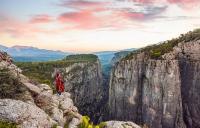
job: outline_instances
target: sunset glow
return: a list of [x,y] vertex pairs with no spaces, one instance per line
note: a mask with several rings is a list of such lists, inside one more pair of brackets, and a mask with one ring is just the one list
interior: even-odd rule
[[0,44],[7,46],[20,45],[29,46],[33,46],[41,48],[66,51],[79,52],[87,52],[124,49],[129,48],[137,48],[176,37],[180,34],[200,27],[200,0],[36,0],[0,0]]

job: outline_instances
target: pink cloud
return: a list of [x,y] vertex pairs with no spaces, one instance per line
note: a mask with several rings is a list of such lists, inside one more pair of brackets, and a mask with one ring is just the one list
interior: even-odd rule
[[[141,20],[144,18],[144,14],[140,13],[130,13],[126,12],[114,11],[111,12],[107,15],[97,15],[93,13],[95,12],[88,10],[85,10],[77,12],[65,13],[61,14],[58,18],[58,22],[59,21],[67,26],[66,29],[78,29],[82,30],[95,29],[102,29],[107,28],[111,29],[120,30],[126,28],[127,28],[128,25],[130,25],[130,20]],[[74,27],[69,27],[69,26],[73,26]]]
[[[71,12],[67,12],[60,15],[57,19],[62,23],[68,26],[69,29],[70,28],[73,29],[94,29],[102,27],[105,19],[108,20],[105,16],[99,16],[95,15],[98,14],[100,12],[107,11],[107,9],[105,6],[109,3],[107,2],[93,1],[79,0],[75,0],[71,1],[67,0],[63,0],[59,5],[60,6],[68,8],[72,8],[76,10],[77,11]],[[71,27],[69,27],[69,26],[73,26]]]
[[93,28],[97,28],[101,23],[101,19],[94,15],[92,11],[86,10],[82,10],[84,11],[77,12],[65,13],[61,14],[58,18],[58,20],[65,24],[75,25],[76,28],[85,29]]
[[199,2],[199,0],[132,0],[133,2],[146,3],[157,3],[161,1],[168,1],[170,3],[180,3],[186,4],[190,3],[188,4],[193,3]]
[[92,1],[94,2],[90,1],[86,1],[82,0],[83,1],[77,0],[73,1],[69,1],[65,0],[67,1],[61,1],[63,2],[59,5],[64,6],[95,6],[100,4],[102,2],[98,2]]
[[173,3],[181,3],[186,4],[195,3],[199,1],[200,0],[167,0],[168,2]]
[[83,9],[96,11],[99,10],[105,10],[105,6],[110,3],[108,2],[93,1],[77,0],[72,1],[66,0],[64,1],[63,1],[59,4],[57,5],[61,6],[69,8],[69,7],[79,10],[83,10]]
[[164,1],[166,1],[170,4],[178,4],[179,6],[185,8],[183,7],[187,7],[191,8],[195,7],[195,4],[199,4],[200,2],[200,0],[131,0],[134,2],[142,3],[143,4],[154,3],[158,3]]
[[155,0],[133,0],[133,2],[136,2],[146,4],[155,2]]
[[171,4],[178,4],[180,7],[188,9],[188,8],[191,9],[196,7],[196,4],[197,6],[200,2],[200,0],[166,0]]
[[[59,32],[61,30],[55,30],[51,31],[43,28],[41,28],[35,24],[33,24],[37,22],[35,20],[34,23],[29,21],[30,22],[25,21],[21,21],[21,20],[15,18],[8,15],[2,14],[0,14],[0,33],[3,34],[7,34],[11,36],[16,38],[27,37],[35,37],[39,34],[42,33],[49,34],[53,33],[54,34]],[[38,20],[37,23],[42,23],[38,21],[41,21],[39,20]],[[46,21],[47,23],[47,20]]]
[[33,16],[30,20],[30,23],[48,23],[52,21],[53,21],[52,17],[51,17],[48,15],[35,15],[37,16]]
[[146,16],[145,18],[145,14],[138,12],[125,12],[127,13],[123,13],[124,18],[125,17],[130,18],[133,20],[145,20]]
[[[127,24],[123,23],[132,20],[141,20],[146,16],[142,13],[137,13],[135,12],[131,13],[126,10],[118,11],[120,10],[114,10],[109,8],[108,5],[112,3],[108,2],[100,2],[98,1],[94,2],[82,0],[77,0],[73,1],[65,1],[58,5],[65,7],[70,7],[78,10],[74,11],[75,12],[67,12],[62,14],[57,18],[58,20],[59,21],[67,26],[68,26],[68,29],[89,29],[108,28],[106,27],[111,28],[120,29],[126,26]],[[74,26],[73,27],[69,27],[70,26]],[[108,14],[105,13],[109,12],[108,13]]]

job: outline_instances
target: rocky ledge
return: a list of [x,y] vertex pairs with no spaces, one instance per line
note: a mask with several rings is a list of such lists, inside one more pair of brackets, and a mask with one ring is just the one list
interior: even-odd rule
[[[31,83],[31,80],[22,74],[20,69],[11,62],[8,55],[4,53],[0,52],[1,55],[4,55],[4,57],[0,59],[0,90],[0,121],[11,122],[17,125],[17,127],[26,128],[50,128],[55,127],[60,128],[64,127],[73,128],[78,128],[80,123],[82,122],[82,115],[78,111],[77,107],[75,106],[71,97],[70,93],[66,92],[62,93],[62,95],[53,94],[53,90],[49,86],[45,84],[37,84]],[[105,127],[110,128],[114,128],[118,127],[127,126],[131,128],[140,128],[135,123],[126,122],[111,121],[106,123]]]

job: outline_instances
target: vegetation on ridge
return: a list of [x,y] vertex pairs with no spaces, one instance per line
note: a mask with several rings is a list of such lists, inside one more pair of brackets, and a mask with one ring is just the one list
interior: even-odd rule
[[11,72],[10,73],[8,69],[0,69],[0,98],[2,99],[7,98],[19,100],[25,101],[27,100],[25,95],[28,90],[23,83],[21,83],[19,79],[13,76]]
[[96,62],[98,58],[96,55],[90,54],[79,54],[75,55],[70,55],[64,58],[66,59],[63,60],[70,62]]
[[124,60],[128,60],[133,58],[133,56],[139,53],[142,53],[143,52],[152,59],[162,59],[161,56],[173,50],[173,46],[174,47],[178,45],[178,43],[183,42],[188,42],[198,40],[200,39],[200,29],[195,29],[197,30],[191,31],[185,34],[181,34],[180,37],[170,40],[168,40],[162,43],[149,46],[142,48],[138,50],[132,52],[124,58],[122,59]]
[[98,58],[96,55],[90,54],[80,54],[76,55],[70,55],[65,58],[62,60],[55,61],[41,62],[17,62],[15,63],[18,67],[22,69],[24,75],[30,78],[33,82],[40,83],[44,83],[50,85],[50,86],[55,92],[55,88],[53,84],[54,80],[52,77],[52,74],[54,70],[54,68],[62,68],[67,67],[75,63],[82,63],[80,62],[88,63],[92,63],[96,62]]

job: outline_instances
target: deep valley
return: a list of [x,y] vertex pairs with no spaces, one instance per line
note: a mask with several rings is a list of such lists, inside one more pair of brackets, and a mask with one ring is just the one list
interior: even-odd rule
[[[65,91],[71,93],[71,97],[78,109],[81,115],[85,115],[89,116],[94,124],[109,120],[131,121],[145,128],[200,128],[200,115],[199,117],[200,104],[200,30],[198,29],[191,32],[189,32],[175,39],[169,40],[162,43],[149,46],[130,52],[119,52],[114,55],[112,60],[104,68],[102,65],[98,56],[91,54],[86,54],[70,55],[61,60],[44,62],[14,62],[22,70],[22,74],[28,77],[32,83],[37,85],[41,83],[48,84],[55,93],[54,81],[56,72],[61,72],[65,85]],[[4,94],[1,94],[1,98],[4,98]],[[0,71],[5,73],[5,70]]]

